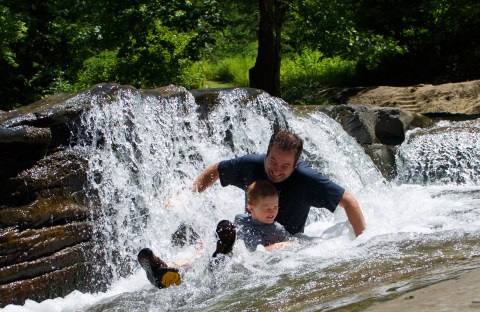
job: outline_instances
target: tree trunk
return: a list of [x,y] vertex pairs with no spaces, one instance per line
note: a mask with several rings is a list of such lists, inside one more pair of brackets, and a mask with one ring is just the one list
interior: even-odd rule
[[259,0],[260,17],[258,37],[258,51],[255,66],[249,70],[250,87],[264,90],[273,96],[280,96],[280,76],[281,54],[281,29],[284,17],[289,1],[273,0]]

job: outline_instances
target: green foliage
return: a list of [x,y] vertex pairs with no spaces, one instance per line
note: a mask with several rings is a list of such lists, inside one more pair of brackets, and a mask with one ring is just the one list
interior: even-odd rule
[[116,70],[118,62],[117,55],[118,51],[104,51],[96,55],[87,59],[83,65],[83,69],[79,73],[77,78],[77,82],[80,86],[85,87],[98,83],[116,81]]
[[203,66],[200,61],[206,48],[214,45],[217,32],[224,25],[218,2],[214,0],[129,0],[113,2],[102,0],[59,0],[34,1],[34,3],[5,0],[0,7],[0,68],[2,72],[0,79],[0,96],[4,101],[1,108],[6,109],[14,107],[15,103],[26,104],[52,92],[75,91],[93,84],[107,81],[133,85],[137,87],[148,88],[175,83],[190,87],[200,87],[204,79]]
[[229,83],[224,83],[213,81],[206,80],[205,82],[204,80],[204,86],[203,84],[202,88],[228,88],[235,87],[233,84]]
[[209,62],[207,67],[206,76],[207,80],[216,81],[227,83],[230,83],[236,86],[240,86],[245,87],[249,86],[249,69],[254,66],[255,61],[254,57],[250,55],[245,55],[240,54],[220,59],[216,61]]
[[311,103],[313,100],[310,95],[321,85],[343,85],[347,83],[354,77],[356,62],[343,59],[337,56],[330,58],[326,58],[318,51],[310,49],[306,49],[299,54],[289,54],[282,63],[281,72],[282,96],[288,101],[300,101],[304,103]]
[[24,22],[18,19],[21,17],[17,14],[12,14],[11,10],[4,6],[0,5],[0,59],[8,65],[14,67],[18,67],[18,63],[16,61],[16,54],[11,47],[20,40],[26,36],[26,31],[27,29]]
[[355,36],[350,37],[350,46],[347,50],[349,55],[355,57],[350,57],[370,71],[377,69],[381,62],[388,59],[401,56],[406,53],[408,47],[400,45],[392,39],[383,37],[383,36],[369,32],[365,32]]
[[[441,76],[448,77],[448,81],[477,78],[480,71],[478,60],[480,53],[480,39],[478,35],[480,28],[480,3],[475,0],[428,0],[416,1],[398,0],[390,2],[379,0],[372,0],[368,1],[360,1],[357,11],[356,22],[360,30],[372,32],[398,44],[401,48],[401,53],[382,58],[382,64],[376,71],[376,80],[381,80],[385,83],[393,82],[400,83],[415,83],[427,81],[434,82],[445,79]],[[397,75],[392,77],[392,72]]]
[[365,29],[361,29],[356,22],[359,3],[363,2],[347,0],[335,1],[309,0],[296,2],[296,6],[291,14],[292,21],[286,32],[286,40],[291,48],[297,52],[306,48],[315,49],[330,57],[337,56],[355,61],[369,69],[375,69],[382,60],[404,53],[406,48],[402,46],[394,39]]
[[211,48],[209,55],[213,54],[218,57],[229,57],[239,55],[237,54],[256,56],[257,45],[256,43],[257,39],[259,15],[258,8],[258,0],[246,0],[242,1],[221,1],[221,8],[224,19],[224,23],[217,37],[215,46]]
[[147,88],[170,84],[173,78],[178,76],[181,71],[181,65],[180,61],[188,43],[190,38],[189,34],[178,32],[162,25],[160,21],[156,21],[154,28],[150,29],[140,41],[138,37],[130,37],[127,43],[123,46],[118,55],[118,68],[117,73],[119,82],[127,84],[131,84],[138,87]]
[[79,91],[83,87],[85,87],[78,84],[72,84],[71,81],[70,81],[65,78],[65,74],[61,72],[60,72],[55,75],[55,77],[53,80],[49,85],[43,92],[42,95],[47,96],[52,94],[61,93],[70,94]]
[[[202,0],[127,0],[121,1],[99,0],[57,0],[29,1],[3,0],[0,7],[0,109],[8,109],[37,100],[43,96],[57,92],[74,92],[100,82],[114,82],[148,88],[175,83],[190,88],[200,88],[207,80],[222,81],[239,86],[249,86],[248,74],[255,61],[259,17],[258,0],[232,1]],[[291,5],[283,23],[281,82],[284,96],[289,98],[300,97],[322,84],[335,85],[353,82],[360,84],[390,84],[432,82],[437,79],[480,79],[480,3],[476,0],[331,0],[285,1]]]
[[187,60],[182,61],[186,63],[181,65],[182,70],[180,74],[173,81],[173,83],[179,85],[183,86],[188,89],[198,89],[203,87],[205,81],[206,71],[206,66],[204,62],[200,61],[196,62],[192,62]]
[[151,88],[163,85],[176,84],[191,88],[198,88],[202,86],[205,70],[202,62],[194,62],[186,58],[185,50],[192,37],[190,34],[177,32],[162,25],[157,21],[156,26],[146,38],[146,42],[142,46],[137,45],[137,39],[131,38],[129,47],[125,47],[120,55],[119,50],[111,51],[104,51],[86,60],[76,82],[84,87],[101,82],[109,82],[116,81],[122,83],[135,85],[144,88]]

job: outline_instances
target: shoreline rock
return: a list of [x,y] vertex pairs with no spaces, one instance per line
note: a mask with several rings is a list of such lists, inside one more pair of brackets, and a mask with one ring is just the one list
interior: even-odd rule
[[375,303],[362,311],[368,312],[379,312],[383,311],[398,312],[408,311],[415,312],[444,311],[480,311],[480,294],[477,287],[480,283],[480,269],[476,269],[460,275],[460,276],[441,281],[419,289],[406,292],[397,298],[392,300]]
[[316,97],[326,99],[335,104],[363,105],[383,107],[394,107],[415,113],[419,113],[431,117],[436,115],[442,118],[448,117],[457,118],[461,117],[474,118],[480,118],[480,80],[475,80],[456,83],[448,83],[437,85],[426,84],[400,87],[384,86],[344,88],[338,88],[334,87],[317,90]]

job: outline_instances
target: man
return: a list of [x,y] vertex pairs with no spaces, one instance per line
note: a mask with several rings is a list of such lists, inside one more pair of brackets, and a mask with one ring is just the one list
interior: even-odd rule
[[356,237],[362,233],[366,225],[362,211],[356,199],[347,191],[327,178],[317,171],[307,166],[304,162],[299,160],[303,147],[303,141],[296,135],[287,131],[280,131],[271,136],[266,156],[253,154],[219,162],[208,167],[195,179],[192,187],[193,191],[202,192],[219,179],[222,186],[233,185],[246,190],[250,184],[257,180],[268,179],[275,187],[279,193],[279,212],[275,220],[284,226],[286,230],[292,234],[303,232],[310,208],[311,207],[326,208],[333,213],[338,205],[344,208],[348,219],[352,226]]
[[[365,221],[359,205],[355,198],[341,187],[331,181],[299,160],[300,155],[303,149],[303,141],[295,134],[285,131],[281,131],[271,136],[266,155],[249,155],[216,163],[206,168],[195,180],[192,187],[193,191],[202,192],[220,178],[221,186],[233,185],[246,190],[254,182],[258,180],[269,180],[278,192],[278,213],[275,220],[283,226],[292,235],[303,231],[310,207],[326,208],[333,212],[339,204],[344,208],[356,235],[360,235],[365,228]],[[160,259],[148,248],[143,248],[138,255],[138,260],[145,271],[150,282],[157,287],[162,288],[181,284],[181,278],[178,269]],[[231,253],[236,237],[235,227],[229,220],[221,220],[217,226],[217,247],[209,265],[212,269],[223,260],[222,256]],[[172,237],[176,241],[183,241],[187,235],[187,228],[184,224]],[[199,239],[197,234],[192,240]],[[276,208],[277,201],[272,205]]]

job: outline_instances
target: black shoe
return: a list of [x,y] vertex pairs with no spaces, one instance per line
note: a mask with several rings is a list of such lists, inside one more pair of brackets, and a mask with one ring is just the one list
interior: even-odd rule
[[236,236],[236,232],[234,224],[227,220],[223,220],[218,223],[216,231],[217,237],[217,242],[216,249],[211,258],[208,265],[208,269],[213,272],[220,265],[225,263],[230,258],[229,256],[231,253],[235,242]]
[[188,245],[192,245],[196,244],[199,240],[199,235],[195,232],[191,226],[184,223],[182,223],[172,235],[171,237],[171,241],[174,246],[178,246],[182,247],[188,244]]
[[143,248],[138,254],[138,260],[141,266],[145,271],[148,279],[152,284],[159,288],[166,288],[174,284],[179,286],[181,283],[181,276],[178,269],[170,267],[162,260],[153,254],[152,250],[148,248]]
[[231,253],[235,242],[236,236],[236,232],[234,224],[227,220],[223,220],[218,223],[216,230],[217,238],[217,244],[216,249],[212,257],[216,257],[217,255],[222,254],[226,255]]

